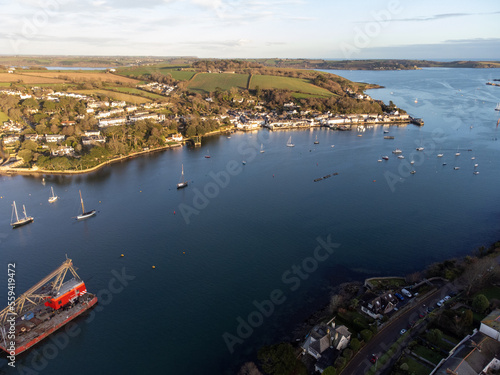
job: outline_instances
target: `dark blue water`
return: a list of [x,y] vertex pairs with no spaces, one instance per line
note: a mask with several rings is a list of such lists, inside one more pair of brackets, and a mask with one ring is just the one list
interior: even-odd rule
[[[57,335],[58,342],[48,340],[34,351],[17,358],[17,371],[8,370],[5,361],[0,362],[0,373],[17,373],[21,365],[43,375],[57,372],[77,374],[108,373],[231,374],[261,346],[291,337],[291,330],[317,308],[328,301],[329,288],[344,281],[378,275],[404,275],[443,259],[464,255],[476,247],[499,240],[500,174],[500,146],[496,124],[500,113],[493,110],[500,98],[500,88],[484,85],[489,80],[500,77],[500,70],[442,69],[391,72],[341,71],[337,73],[353,80],[377,83],[387,88],[368,92],[375,98],[393,102],[415,116],[424,118],[425,126],[375,127],[362,132],[337,132],[324,129],[231,134],[204,139],[202,149],[184,148],[154,154],[110,166],[95,173],[76,177],[46,176],[44,186],[41,177],[0,177],[0,303],[7,305],[7,263],[16,262],[16,290],[19,295],[63,262],[66,255],[72,258],[89,290],[100,295],[100,304],[91,315],[77,320],[79,332],[66,343],[67,334]],[[9,225],[12,200],[35,217],[35,223],[12,231]],[[87,209],[98,209],[98,216],[79,223],[74,218],[81,209],[77,190],[81,189]],[[174,188],[180,177],[182,163],[190,186],[179,191]],[[50,185],[61,198],[55,204],[49,204]],[[390,151],[401,147],[406,159],[398,160]],[[383,140],[383,129],[388,129],[394,140]],[[312,180],[335,172],[339,174],[318,182]],[[256,328],[237,326],[248,320]],[[295,147],[285,147],[290,135]],[[389,161],[378,162],[382,155],[391,156]]]

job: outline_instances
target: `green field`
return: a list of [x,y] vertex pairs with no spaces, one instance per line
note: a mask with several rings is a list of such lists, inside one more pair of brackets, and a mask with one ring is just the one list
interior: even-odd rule
[[11,83],[7,82],[0,82],[0,87],[8,87],[12,84]]
[[246,89],[248,78],[248,74],[213,73],[199,73],[189,82],[188,87],[189,90],[200,93],[208,93],[216,91],[216,87],[224,90],[229,90],[233,87],[243,90]]
[[0,111],[0,123],[2,123],[9,120],[8,115],[3,112]]
[[155,100],[156,99],[165,100],[166,98],[167,97],[161,95],[146,91],[134,88],[122,87],[113,87],[112,89],[113,91],[117,91],[128,94],[134,94]]
[[334,95],[334,94],[327,90],[314,85],[307,80],[303,79],[277,76],[261,75],[253,75],[250,84],[250,89],[255,89],[257,86],[261,89],[280,89],[289,90],[293,92],[304,94],[310,94],[316,96],[328,97]]
[[153,73],[159,73],[165,75],[170,74],[174,79],[182,81],[190,80],[194,76],[196,72],[189,70],[179,70],[182,69],[189,69],[190,65],[180,65],[162,64],[152,66],[145,66],[137,67],[121,68],[117,69],[117,74],[129,77],[138,77],[142,75],[149,75]]

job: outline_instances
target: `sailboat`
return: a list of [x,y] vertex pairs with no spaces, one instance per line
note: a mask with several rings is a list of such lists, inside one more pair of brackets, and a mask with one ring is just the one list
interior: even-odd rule
[[[24,218],[19,219],[16,204],[14,200],[13,203],[13,209],[11,219],[11,225],[14,229],[15,228],[25,225],[34,221],[34,218],[30,216],[27,216],[24,204],[23,207]],[[17,220],[13,222],[13,218],[15,214],[15,218]]]
[[80,197],[81,201],[82,209],[82,214],[77,216],[77,220],[80,220],[88,218],[97,214],[95,210],[88,211],[86,212],[84,207],[83,198],[82,200],[81,190],[79,190]]
[[180,189],[188,186],[188,182],[184,180],[184,175],[183,164],[182,166],[182,170],[181,177],[182,181],[178,183],[177,184],[177,189]]
[[260,153],[264,153],[265,152],[262,142],[261,145]]
[[51,203],[55,202],[58,198],[58,196],[56,196],[54,192],[53,187],[51,187],[51,191],[52,195],[49,197],[48,202]]
[[500,103],[498,103],[495,109],[496,111],[500,111]]
[[455,156],[460,156],[459,148],[457,146],[457,153],[456,151]]
[[293,147],[295,146],[292,142],[291,137],[290,135],[288,142],[287,143],[287,147]]
[[316,140],[315,138],[314,144],[319,144],[319,142],[317,138],[317,134],[316,136]]
[[205,158],[210,158],[209,150],[207,150],[207,155],[206,153]]

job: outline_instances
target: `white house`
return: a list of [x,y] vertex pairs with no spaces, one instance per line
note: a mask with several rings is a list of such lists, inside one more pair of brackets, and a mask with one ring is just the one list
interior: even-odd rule
[[45,141],[48,142],[57,142],[64,141],[65,139],[65,135],[55,134],[49,135],[45,134]]
[[500,310],[496,309],[481,321],[480,331],[486,335],[497,341],[500,341]]

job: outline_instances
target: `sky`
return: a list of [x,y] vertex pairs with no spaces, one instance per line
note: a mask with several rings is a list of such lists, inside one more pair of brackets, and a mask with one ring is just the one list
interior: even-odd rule
[[343,59],[393,58],[406,59],[500,59],[500,2],[496,0],[421,0],[417,1],[395,0],[210,0],[0,0],[0,55],[83,55],[126,56],[194,56],[204,58],[302,58]]

